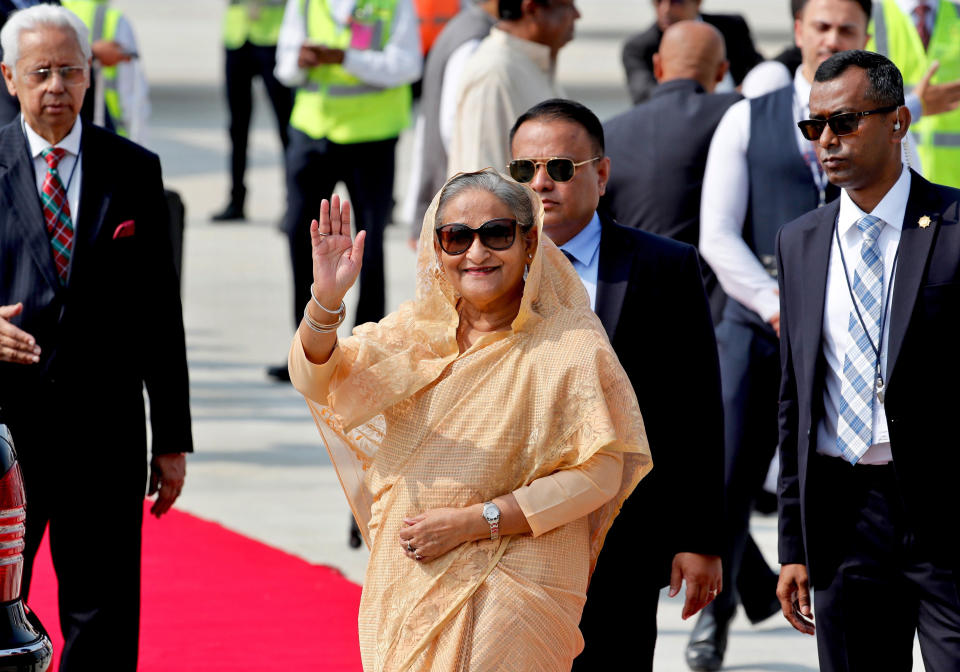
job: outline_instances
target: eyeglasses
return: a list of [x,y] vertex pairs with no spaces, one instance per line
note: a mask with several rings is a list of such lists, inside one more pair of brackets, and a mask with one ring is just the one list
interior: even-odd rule
[[64,66],[56,68],[43,68],[25,73],[24,77],[31,85],[39,85],[44,83],[55,73],[57,73],[66,86],[75,86],[85,83],[86,66]]
[[436,228],[437,239],[442,250],[449,255],[459,255],[465,253],[473,244],[475,237],[479,236],[481,243],[489,249],[499,251],[509,249],[514,244],[517,221],[513,219],[499,218],[486,221],[479,227],[475,229],[461,223],[452,223]]
[[559,182],[568,182],[574,177],[577,167],[603,158],[598,156],[584,161],[576,162],[569,158],[555,157],[540,160],[532,159],[514,159],[507,166],[512,178],[519,183],[527,183],[533,181],[538,165],[545,165],[547,173],[552,180]]
[[872,110],[859,112],[838,114],[827,119],[809,119],[798,122],[797,124],[803,136],[808,140],[815,141],[820,138],[825,126],[829,126],[832,132],[838,136],[850,135],[858,130],[861,118],[871,115],[890,112],[898,109],[899,105],[893,105]]

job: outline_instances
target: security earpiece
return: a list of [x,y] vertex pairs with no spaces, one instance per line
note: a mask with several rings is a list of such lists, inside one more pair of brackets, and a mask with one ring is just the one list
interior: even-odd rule
[[897,119],[893,127],[893,130],[896,131],[900,130],[901,126],[901,125],[899,117],[899,110],[897,114]]

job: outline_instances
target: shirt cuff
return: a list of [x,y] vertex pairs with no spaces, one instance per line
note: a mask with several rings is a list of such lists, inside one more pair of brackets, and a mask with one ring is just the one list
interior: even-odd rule
[[535,480],[528,485],[517,489],[513,493],[535,537],[590,514],[611,499],[621,487],[623,468],[623,454],[618,452],[600,451],[581,465],[573,468],[561,470]]
[[755,310],[765,322],[769,322],[773,317],[779,314],[780,310],[779,294],[774,290],[763,290],[755,295]]
[[905,105],[909,110],[911,114],[911,122],[915,123],[923,117],[923,111],[922,102],[916,94],[910,93],[905,96]]

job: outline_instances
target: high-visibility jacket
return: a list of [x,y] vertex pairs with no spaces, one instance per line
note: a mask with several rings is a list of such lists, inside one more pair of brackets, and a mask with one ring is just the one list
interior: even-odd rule
[[460,10],[460,0],[415,0],[414,4],[419,21],[422,54],[425,56],[429,51],[433,43],[445,26]]
[[[310,68],[306,83],[297,88],[290,123],[292,127],[315,139],[325,138],[340,144],[377,141],[396,137],[409,124],[412,95],[409,85],[385,88],[366,83],[350,73],[338,63]],[[370,49],[382,50],[389,40],[395,12],[397,0],[358,0],[349,25],[340,27],[333,19],[326,0],[300,0],[309,40],[332,48],[358,50]]]
[[228,49],[238,49],[247,41],[257,46],[276,46],[284,12],[285,0],[231,0],[224,17],[223,32],[224,46]]
[[[115,41],[117,26],[122,15],[121,11],[107,7],[103,0],[63,0],[62,5],[75,14],[83,21],[89,31],[91,44],[100,40]],[[106,109],[114,126],[114,130],[121,136],[128,137],[128,130],[124,122],[123,108],[118,88],[117,66],[99,66],[101,91]]]
[[[901,10],[896,0],[883,0],[874,4],[871,32],[872,37],[866,48],[885,55],[895,63],[902,73],[905,88],[908,92],[919,83],[933,61],[938,59],[940,66],[930,82],[941,83],[960,79],[960,3],[956,0],[941,0],[936,13],[936,20],[929,44],[925,51],[912,19]],[[911,126],[919,142],[918,150],[925,176],[934,182],[960,188],[960,109],[941,114],[925,116]]]

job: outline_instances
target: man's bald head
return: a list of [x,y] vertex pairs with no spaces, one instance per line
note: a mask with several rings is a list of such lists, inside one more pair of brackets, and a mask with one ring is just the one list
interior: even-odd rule
[[707,92],[712,92],[719,81],[723,79],[728,67],[723,36],[714,26],[702,21],[681,21],[670,26],[663,34],[658,53],[654,55],[654,73],[659,83],[677,79],[695,79]]

